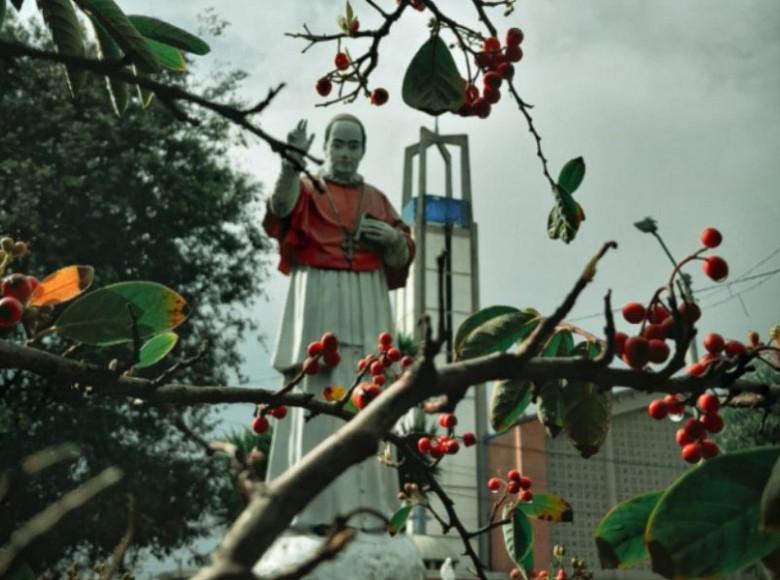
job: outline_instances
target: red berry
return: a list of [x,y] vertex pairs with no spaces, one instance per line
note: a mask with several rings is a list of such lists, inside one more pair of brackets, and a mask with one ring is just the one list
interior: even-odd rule
[[315,87],[317,92],[320,96],[324,97],[329,95],[332,89],[332,83],[329,78],[323,77],[318,80]]
[[709,256],[705,261],[702,267],[705,274],[714,281],[720,282],[726,279],[728,275],[728,264],[724,259],[718,256]]
[[494,52],[499,51],[501,47],[500,42],[497,38],[493,37],[488,37],[490,38],[485,39],[483,46],[483,50],[487,52]]
[[425,454],[429,452],[431,448],[431,440],[427,437],[421,437],[417,442],[417,449],[421,454]]
[[2,282],[2,296],[7,297],[14,298],[24,305],[27,302],[33,290],[29,280],[30,277],[18,273],[7,276]]
[[521,477],[519,470],[515,469],[511,469],[507,474],[507,479],[510,481],[515,481],[519,484]]
[[688,434],[685,428],[679,428],[676,432],[676,442],[680,447],[684,447],[689,444],[695,442]]
[[34,292],[40,284],[39,280],[36,277],[29,275],[27,276],[26,276],[28,283],[30,286],[32,292]]
[[386,355],[381,358],[382,365],[386,368],[392,366],[392,362]]
[[435,459],[441,458],[443,456],[444,452],[444,451],[441,445],[437,443],[432,443],[431,449],[430,452],[431,456]]
[[358,372],[363,372],[366,368],[368,364],[368,359],[366,358],[361,358],[357,364],[357,368]]
[[366,406],[381,393],[381,389],[377,385],[363,381],[353,392],[352,401],[356,408],[362,410]]
[[614,336],[615,348],[615,352],[617,356],[622,357],[624,353],[625,349],[625,344],[628,338],[628,334],[621,332],[616,332]]
[[692,440],[697,441],[705,437],[707,433],[707,430],[704,424],[700,422],[693,418],[689,418],[686,422],[684,426],[686,433]]
[[530,478],[526,476],[522,476],[520,479],[520,485],[522,489],[527,490],[531,488],[532,482]]
[[663,340],[655,339],[651,339],[649,342],[649,350],[648,355],[650,362],[657,363],[662,363],[666,361],[670,354],[670,348]]
[[480,52],[475,55],[475,60],[477,65],[482,69],[492,69],[495,65],[495,54],[488,52]]
[[524,490],[523,490],[519,497],[520,501],[527,502],[531,501],[533,497],[533,493],[526,489]]
[[304,373],[311,375],[315,375],[319,373],[321,369],[319,362],[315,359],[311,358],[307,358],[304,362]]
[[402,368],[406,368],[412,365],[414,361],[413,357],[406,355],[401,360],[401,366]]
[[670,316],[670,312],[664,305],[660,304],[654,304],[648,311],[646,315],[648,321],[652,324],[660,324]]
[[698,377],[704,374],[707,370],[707,366],[699,362],[689,364],[686,369],[687,374],[692,375],[690,376]]
[[384,373],[384,366],[380,360],[376,360],[371,363],[370,369],[370,373],[375,376],[380,375]]
[[445,450],[445,453],[450,454],[456,454],[459,450],[460,447],[458,442],[453,439],[449,439],[444,446]]
[[648,340],[642,337],[635,336],[630,338],[626,341],[624,357],[625,362],[632,368],[641,368],[645,366],[649,360],[649,344]]
[[400,350],[396,348],[390,348],[387,352],[387,356],[388,360],[392,363],[397,362],[402,359],[402,354]]
[[387,90],[383,88],[375,88],[371,94],[370,98],[370,102],[372,105],[381,106],[385,104],[389,100],[389,95]]
[[690,302],[683,302],[679,308],[679,312],[683,320],[691,324],[699,320],[701,316],[701,311],[699,307],[696,303]]
[[338,340],[335,334],[331,332],[327,332],[321,337],[320,341],[323,345],[325,351],[335,351],[338,347]]
[[323,357],[325,364],[331,367],[336,367],[340,363],[341,357],[338,351],[326,351]]
[[655,420],[659,420],[663,419],[667,416],[668,412],[668,407],[663,400],[654,400],[648,405],[647,410],[649,416]]
[[701,454],[703,459],[709,459],[719,454],[719,448],[717,444],[713,441],[708,439],[703,439],[700,443]]
[[5,297],[0,300],[0,328],[9,328],[17,324],[21,320],[24,308],[21,302],[15,298],[11,297]]
[[496,103],[500,100],[501,96],[500,90],[493,88],[489,86],[484,86],[483,96],[484,100],[491,104],[491,105]]
[[457,422],[457,418],[454,414],[450,413],[446,413],[439,416],[438,420],[438,424],[442,427],[448,429],[452,429],[456,426]]
[[316,341],[318,342],[313,342],[308,345],[307,349],[307,353],[309,357],[315,357],[322,353],[324,349],[322,342]]
[[523,59],[523,52],[520,46],[511,45],[506,47],[505,55],[506,59],[510,62],[516,63]]
[[374,375],[372,379],[373,383],[381,387],[385,384],[386,380],[385,375],[381,374],[379,375]]
[[663,400],[666,404],[668,408],[669,415],[679,415],[685,412],[685,403],[679,400],[676,395],[670,394],[665,396]]
[[464,432],[462,436],[462,440],[465,447],[473,446],[476,442],[476,435],[472,432]]
[[522,43],[524,38],[524,34],[521,29],[514,27],[507,30],[506,36],[506,43],[507,47],[512,46],[517,46]]
[[682,448],[681,455],[683,459],[687,462],[692,463],[697,463],[701,459],[702,455],[702,451],[700,445],[697,443],[691,443]]
[[632,302],[624,305],[622,311],[624,319],[628,322],[633,324],[637,324],[643,321],[646,314],[644,306],[637,302]]
[[704,393],[700,395],[697,401],[697,407],[702,411],[709,413],[717,413],[720,407],[720,403],[719,398],[715,395],[711,393]]
[[500,75],[502,79],[510,80],[514,77],[515,71],[514,67],[510,62],[506,62],[501,64],[497,67],[496,72]]
[[494,71],[490,71],[485,74],[483,78],[483,84],[486,90],[489,87],[495,89],[499,89],[502,83],[502,78],[499,73]]
[[747,350],[744,344],[738,341],[734,340],[729,340],[725,345],[724,349],[726,354],[731,357],[739,356],[743,356],[747,354]]
[[660,325],[663,330],[664,338],[668,338],[671,339],[675,338],[676,332],[676,328],[674,319],[670,316],[661,322]]
[[566,580],[567,578],[567,574],[563,568],[559,568],[559,570],[557,571],[555,579],[558,580]]
[[491,105],[486,99],[482,98],[478,98],[472,105],[473,110],[476,115],[481,118],[486,118],[490,115],[491,109]]
[[356,18],[351,21],[349,25],[349,29],[351,34],[358,32],[360,25],[359,20]]
[[276,407],[269,409],[268,414],[278,419],[282,419],[286,417],[288,411],[286,406],[281,405]]
[[495,492],[499,490],[501,486],[501,480],[498,478],[494,477],[489,479],[487,483],[487,487],[491,492]]
[[392,336],[389,332],[383,332],[378,335],[378,343],[386,347],[390,347],[393,341]]
[[701,236],[701,241],[704,246],[708,248],[714,248],[720,245],[722,241],[722,234],[716,229],[711,227],[707,227],[702,231]]
[[512,480],[507,483],[507,492],[511,494],[517,494],[520,490],[520,485],[518,481],[516,481]]
[[661,324],[647,324],[641,335],[649,340],[653,339],[657,339],[662,340],[666,338],[666,331]]
[[720,334],[714,333],[710,333],[704,337],[703,343],[706,350],[711,353],[714,354],[720,353],[725,347],[725,342],[723,338]]
[[334,61],[335,67],[340,70],[344,70],[348,68],[350,63],[349,58],[344,52],[340,52],[336,54]]
[[705,428],[707,432],[712,433],[718,433],[722,430],[724,426],[724,422],[721,416],[716,413],[707,413],[709,414],[702,415],[699,420],[701,425]]
[[253,420],[251,425],[252,429],[255,433],[260,434],[265,433],[269,428],[269,423],[268,419],[264,416],[258,414]]

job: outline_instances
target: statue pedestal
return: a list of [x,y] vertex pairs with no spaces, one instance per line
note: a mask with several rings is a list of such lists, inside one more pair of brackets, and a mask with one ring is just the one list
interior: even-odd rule
[[[307,580],[423,580],[425,575],[422,559],[411,537],[404,534],[392,537],[386,534],[373,534],[360,532],[355,538],[335,559],[321,563],[314,571],[303,578]],[[289,534],[281,537],[272,545],[253,569],[253,573],[261,577],[271,577],[298,564],[311,555],[323,541],[323,537],[312,535]]]

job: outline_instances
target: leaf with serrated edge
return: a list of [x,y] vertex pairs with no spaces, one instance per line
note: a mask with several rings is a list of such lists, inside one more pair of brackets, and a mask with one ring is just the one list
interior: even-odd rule
[[415,55],[406,70],[402,86],[402,99],[410,107],[427,113],[434,116],[447,112],[457,111],[465,102],[465,85],[450,50],[442,39],[435,35],[425,42]]
[[[51,33],[58,52],[65,55],[82,57],[85,53],[82,31],[75,11],[70,0],[38,0],[38,6]],[[75,67],[66,67],[68,86],[71,95],[75,95],[85,80],[85,70]]]
[[154,40],[179,49],[183,51],[199,55],[204,55],[210,53],[210,46],[204,41],[198,37],[182,29],[164,21],[152,17],[141,15],[129,15],[129,19],[135,27],[145,38]]
[[647,559],[649,555],[645,547],[644,536],[648,520],[664,491],[656,491],[640,495],[620,503],[612,508],[600,522],[594,534],[599,556],[601,567],[605,569],[625,568]]
[[772,446],[743,450],[717,456],[688,471],[667,489],[650,516],[645,535],[654,571],[667,577],[684,578],[713,577],[732,573],[774,552],[780,545],[780,534],[763,531],[759,528],[760,497],[780,453],[780,447]]

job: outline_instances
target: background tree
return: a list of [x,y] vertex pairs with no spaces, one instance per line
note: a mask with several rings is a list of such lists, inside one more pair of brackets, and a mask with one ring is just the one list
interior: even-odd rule
[[[181,329],[180,356],[192,355],[203,339],[210,345],[203,356],[177,378],[196,377],[203,383],[224,384],[242,362],[236,346],[257,324],[245,318],[245,306],[259,295],[265,274],[265,241],[258,227],[255,205],[259,197],[259,183],[230,164],[228,150],[236,142],[226,120],[190,112],[202,122],[198,128],[179,122],[155,102],[146,111],[133,106],[119,119],[106,101],[103,79],[89,77],[75,100],[62,98],[62,72],[57,66],[0,60],[0,192],[0,230],[30,242],[34,250],[21,266],[40,277],[67,263],[94,265],[97,286],[128,279],[153,280],[177,289],[193,308],[192,321]],[[8,497],[2,506],[1,538],[67,488],[107,465],[117,465],[127,474],[121,484],[57,529],[56,541],[46,541],[33,560],[43,565],[81,551],[92,558],[109,554],[127,528],[126,494],[135,496],[135,531],[132,549],[147,548],[159,556],[211,532],[209,517],[224,509],[224,486],[231,486],[224,464],[193,458],[192,448],[174,425],[166,409],[56,397],[52,392],[28,388],[35,379],[4,371],[0,407],[0,471],[18,463],[20,458],[54,442],[75,441],[85,453],[76,468],[62,467],[35,481],[17,497]],[[38,29],[10,28],[7,22],[3,34],[33,44],[46,45],[48,36]],[[209,88],[210,96],[230,100],[241,73],[231,73]],[[186,420],[197,432],[208,432],[216,423],[206,410],[187,412]],[[190,76],[170,73],[167,80],[187,86]],[[113,349],[107,356],[127,359],[128,349]]]

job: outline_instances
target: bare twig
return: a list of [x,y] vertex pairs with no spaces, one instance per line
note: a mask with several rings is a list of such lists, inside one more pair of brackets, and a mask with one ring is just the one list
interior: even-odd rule
[[113,551],[111,564],[101,573],[100,580],[110,580],[116,572],[121,571],[125,555],[132,541],[135,531],[135,497],[128,493],[127,500],[128,524],[125,532]]

